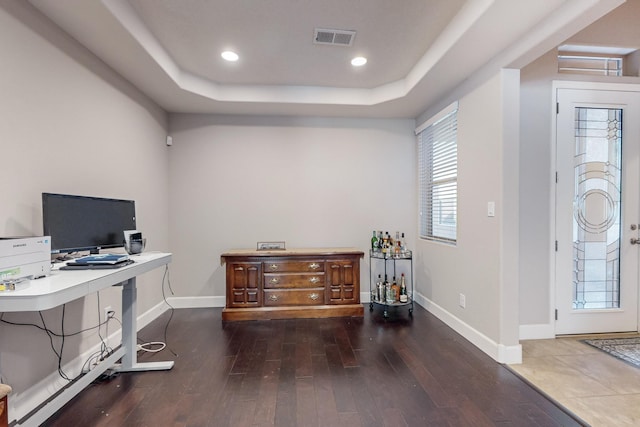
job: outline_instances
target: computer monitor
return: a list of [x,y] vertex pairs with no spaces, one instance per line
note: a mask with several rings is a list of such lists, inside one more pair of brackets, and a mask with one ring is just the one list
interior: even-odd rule
[[43,234],[51,237],[51,253],[68,253],[82,251],[89,251],[93,253],[99,253],[100,249],[107,248],[122,247],[124,239],[124,230],[136,230],[135,201],[127,200],[48,193],[42,193]]

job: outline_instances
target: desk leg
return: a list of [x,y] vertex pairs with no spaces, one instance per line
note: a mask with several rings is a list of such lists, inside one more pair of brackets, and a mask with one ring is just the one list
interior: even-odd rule
[[149,362],[137,363],[137,308],[136,310],[137,297],[136,278],[134,277],[124,283],[122,293],[122,342],[125,352],[122,358],[121,364],[114,366],[114,370],[122,372],[160,370],[167,370],[173,368],[174,361],[158,362]]

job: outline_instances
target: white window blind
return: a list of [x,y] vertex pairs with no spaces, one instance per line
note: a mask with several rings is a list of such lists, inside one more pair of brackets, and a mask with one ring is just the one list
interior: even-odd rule
[[438,115],[436,120],[417,130],[419,164],[420,234],[421,238],[451,242],[456,242],[457,216],[457,102]]

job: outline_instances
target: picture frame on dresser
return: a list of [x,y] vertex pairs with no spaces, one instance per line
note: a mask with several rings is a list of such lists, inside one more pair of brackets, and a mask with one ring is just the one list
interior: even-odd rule
[[275,242],[257,242],[257,250],[259,251],[272,250],[286,250],[285,243],[284,241],[279,241]]

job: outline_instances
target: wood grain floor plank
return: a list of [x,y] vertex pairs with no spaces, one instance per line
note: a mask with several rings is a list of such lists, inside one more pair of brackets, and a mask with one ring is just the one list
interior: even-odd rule
[[296,378],[296,426],[301,427],[317,427],[325,424],[320,423],[316,403],[316,397],[314,387],[313,378],[311,377]]
[[323,424],[328,426],[339,425],[339,416],[336,404],[335,396],[332,385],[330,372],[327,359],[325,354],[312,355],[313,377],[313,383],[316,400],[317,414],[322,417]]
[[[277,394],[275,418],[275,425],[280,426],[295,426],[296,418],[296,410],[297,402],[296,398],[295,365],[295,350],[296,346],[295,341],[289,341],[286,337],[282,347],[282,355]],[[286,334],[290,333],[289,327]]]
[[274,425],[275,420],[278,386],[280,379],[280,372],[281,360],[266,360],[263,366],[262,377],[259,388],[254,417],[254,424],[270,425]]
[[310,342],[306,341],[307,342],[301,342],[296,344],[295,349],[295,367],[296,365],[295,377],[299,379],[307,377],[312,377],[313,368],[312,367],[312,355],[311,346]]
[[326,355],[329,368],[331,383],[335,398],[337,409],[339,413],[350,412],[356,412],[356,408],[348,378],[346,375],[337,344],[326,345]]

